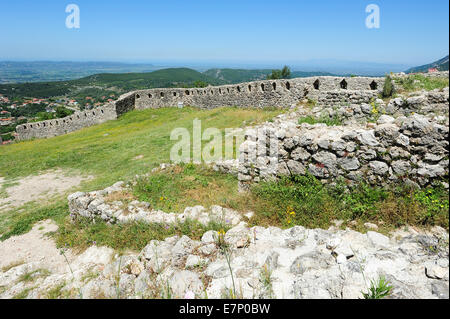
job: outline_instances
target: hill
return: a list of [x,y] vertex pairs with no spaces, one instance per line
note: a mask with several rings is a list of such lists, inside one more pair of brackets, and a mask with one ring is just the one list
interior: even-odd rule
[[439,60],[432,63],[420,66],[414,67],[409,69],[404,73],[423,73],[427,72],[429,68],[436,68],[440,71],[448,71],[449,69],[449,57],[447,54],[447,56]]
[[[210,69],[204,72],[204,74],[210,77],[224,82],[228,84],[232,84],[253,81],[261,80],[266,79],[268,75],[272,73],[272,69],[233,69],[225,68],[223,69]],[[290,74],[292,78],[302,77],[321,76],[331,76],[335,74],[326,72],[314,72],[294,71]]]
[[161,68],[150,64],[134,64],[114,62],[81,62],[63,61],[59,62],[53,61],[32,61],[28,62],[10,61],[0,61],[0,84],[14,83],[35,82],[60,81],[72,80],[99,73],[114,73],[137,72],[150,72]]
[[75,80],[65,81],[47,82],[8,84],[4,84],[0,85],[0,93],[10,98],[10,99],[27,97],[46,98],[65,95],[71,96],[83,90],[89,90],[96,89],[101,91],[111,89],[120,93],[139,89],[165,87],[184,87],[193,86],[195,82],[200,81],[214,85],[223,83],[222,81],[188,68],[169,68],[146,73],[122,73],[118,74],[110,73],[97,74]]
[[272,70],[268,69],[255,69],[251,70],[247,69],[233,69],[226,68],[222,69],[209,69],[203,73],[208,76],[225,82],[229,84],[239,83],[259,80],[266,79],[267,75],[271,74]]

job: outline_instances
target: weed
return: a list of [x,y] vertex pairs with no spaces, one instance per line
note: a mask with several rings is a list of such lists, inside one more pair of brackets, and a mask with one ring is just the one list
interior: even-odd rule
[[375,280],[371,281],[371,284],[367,293],[363,293],[364,300],[365,299],[382,299],[390,295],[392,290],[392,286],[390,286],[390,283],[382,276],[376,282]]
[[13,268],[14,268],[23,264],[24,264],[24,261],[22,260],[17,260],[19,261],[15,261],[1,268],[2,272],[6,272]]

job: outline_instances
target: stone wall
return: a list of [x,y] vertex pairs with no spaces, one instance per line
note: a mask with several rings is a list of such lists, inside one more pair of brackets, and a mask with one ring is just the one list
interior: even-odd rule
[[68,117],[37,122],[18,125],[16,128],[17,136],[17,140],[26,140],[34,138],[47,138],[66,134],[74,131],[110,120],[117,119],[116,106],[112,103],[105,106],[91,110],[76,112]]
[[134,92],[130,92],[120,96],[118,100],[115,103],[115,105],[117,116],[119,116],[134,109],[135,107],[135,96]]
[[325,103],[329,95],[336,98],[330,102],[362,103],[367,102],[380,93],[384,84],[384,78],[353,77],[349,78],[327,76],[323,77],[300,78],[285,80],[269,80],[203,88],[194,88],[186,89],[182,88],[142,90],[134,92],[136,99],[135,103],[136,109],[171,107],[177,106],[180,102],[184,104],[209,109],[225,106],[250,107],[262,108],[267,107],[289,107],[306,98]]
[[[304,123],[300,126],[288,125],[281,127],[266,127],[248,134],[248,139],[241,147],[242,152],[239,165],[239,179],[241,186],[245,188],[250,183],[286,175],[303,175],[309,173],[326,183],[332,182],[341,177],[348,182],[366,181],[374,185],[384,185],[396,182],[407,183],[417,186],[425,186],[437,181],[448,181],[448,126],[431,122],[422,116],[416,114],[407,118],[396,120],[388,116],[382,116],[378,124],[366,128],[347,126],[328,127],[324,124],[309,125]],[[266,147],[270,136],[277,140],[277,148]]]
[[306,98],[312,99],[324,106],[330,98],[329,103],[355,103],[368,102],[380,92],[384,83],[384,78],[353,77],[349,78],[337,77],[312,77],[283,80],[271,80],[251,82],[234,85],[227,85],[202,88],[193,88],[153,89],[130,92],[119,97],[117,101],[98,109],[76,113],[66,118],[20,125],[16,129],[18,140],[25,140],[35,138],[46,138],[65,134],[86,127],[114,119],[123,114],[134,109],[140,109],[170,107],[176,107],[180,102],[184,104],[208,109],[226,106],[251,107],[261,108],[266,107],[289,107]]

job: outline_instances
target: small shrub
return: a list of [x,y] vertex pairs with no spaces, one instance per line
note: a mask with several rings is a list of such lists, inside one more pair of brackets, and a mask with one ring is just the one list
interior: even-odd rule
[[393,82],[391,76],[386,75],[384,85],[382,93],[383,98],[385,98],[392,97],[395,92]]
[[371,285],[368,292],[363,294],[364,299],[381,299],[386,297],[390,295],[392,290],[392,286],[390,286],[388,281],[383,277],[382,277],[377,281],[371,281]]

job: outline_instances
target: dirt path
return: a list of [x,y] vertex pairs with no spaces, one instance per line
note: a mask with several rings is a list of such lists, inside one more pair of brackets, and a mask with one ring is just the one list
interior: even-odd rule
[[62,193],[80,184],[81,182],[92,178],[91,176],[85,177],[77,175],[67,175],[67,173],[60,169],[45,172],[39,175],[30,176],[14,181],[6,181],[0,177],[0,191],[6,183],[15,183],[2,192],[6,193],[6,197],[0,197],[0,211],[3,210],[18,207],[28,202],[44,198],[48,198],[50,196]]
[[[63,255],[61,255],[55,244],[54,240],[45,235],[46,233],[56,231],[59,227],[50,220],[46,220],[38,223],[33,227],[31,231],[25,234],[17,236],[14,236],[0,243],[0,270],[6,267],[10,267],[17,265],[34,262],[41,264],[43,268],[47,269],[53,272],[57,272],[64,271],[67,265]],[[74,258],[71,252],[67,250],[66,255],[70,262]]]

